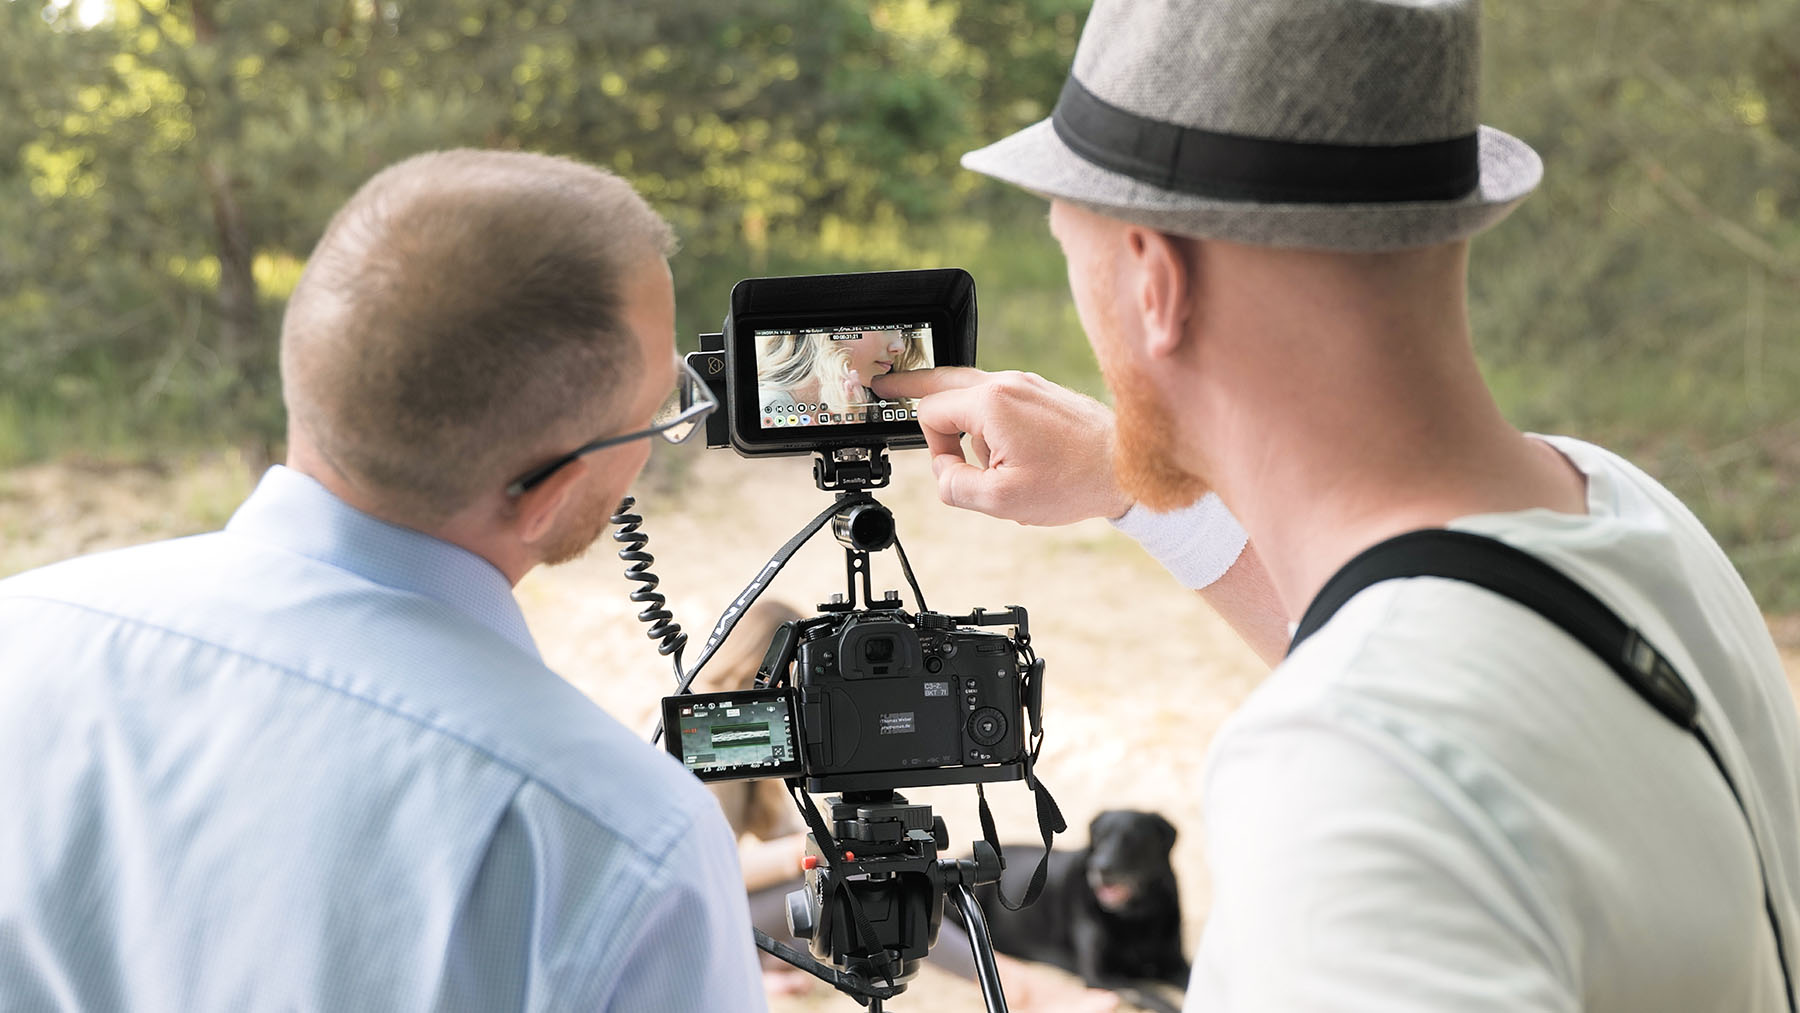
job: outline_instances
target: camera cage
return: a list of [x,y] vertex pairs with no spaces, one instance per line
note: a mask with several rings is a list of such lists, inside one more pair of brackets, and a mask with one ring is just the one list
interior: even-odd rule
[[[979,626],[1011,626],[1016,632],[1012,639],[1030,658],[1021,674],[1020,709],[1027,714],[1032,728],[1041,727],[1042,664],[1030,655],[1028,617],[1024,609],[1015,605],[997,613],[978,608],[959,616],[924,611],[912,616],[902,610],[898,598],[887,598],[856,611],[841,596],[833,595],[838,600],[820,605],[825,615],[784,625],[775,637],[757,675],[756,688],[795,691],[786,674],[794,662],[805,630],[831,624],[835,613],[867,616],[884,610],[915,629],[948,630]],[[808,793],[868,791],[908,787],[963,785],[1016,781],[1027,777],[1029,762],[1022,754],[1019,759],[979,765],[941,766],[913,770],[895,769],[816,775],[801,773]],[[1021,728],[1021,750],[1028,749],[1028,737]]]
[[[704,780],[786,776],[804,777],[807,792],[851,791],[1006,782],[1030,778],[1029,750],[1032,738],[1041,734],[1042,664],[1032,649],[1028,613],[1017,605],[998,611],[976,608],[962,615],[931,612],[897,535],[891,511],[869,493],[884,484],[892,471],[881,448],[869,448],[867,453],[844,459],[841,451],[820,451],[813,471],[817,486],[837,491],[836,501],[785,544],[721,616],[693,668],[681,673],[677,691],[663,699],[661,731],[689,712],[679,709],[694,678],[795,551],[827,525],[845,550],[845,589],[818,606],[818,615],[778,627],[763,657],[753,689],[709,694],[699,700],[715,705],[723,697],[747,705],[783,699],[791,716],[790,737],[803,727],[829,740],[818,714],[802,719],[802,688],[787,678],[804,641],[820,628],[829,626],[854,640],[861,624],[889,614],[902,625],[929,636],[980,627],[1012,627],[1006,639],[1018,660],[1016,706],[1028,716],[1018,733],[1019,759],[845,772],[808,772],[800,761],[802,748],[821,744],[789,738],[797,755],[773,768],[747,766],[694,772]],[[893,548],[918,606],[917,613],[908,613],[895,590],[876,598],[871,577],[871,553]],[[666,748],[679,759],[678,741],[672,736]]]

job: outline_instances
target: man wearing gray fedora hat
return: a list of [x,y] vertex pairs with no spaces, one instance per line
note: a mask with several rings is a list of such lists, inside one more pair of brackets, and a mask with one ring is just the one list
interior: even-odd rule
[[[965,166],[1047,196],[1080,317],[1114,396],[1117,414],[1035,376],[949,369],[877,378],[878,394],[917,397],[944,501],[1034,525],[1110,516],[1227,618],[1276,669],[1213,740],[1203,790],[1215,895],[1187,997],[1190,1009],[1776,1011],[1795,1008],[1788,960],[1800,927],[1800,728],[1779,659],[1755,603],[1715,542],[1671,494],[1620,457],[1577,439],[1522,434],[1504,419],[1475,362],[1466,305],[1468,243],[1535,188],[1542,165],[1527,144],[1477,121],[1478,7],[1473,0],[1098,0],[1052,117],[964,158]],[[1547,606],[1498,583],[1425,576],[1346,586],[1359,564],[1441,530],[1549,565],[1562,584]],[[1617,626],[1625,647],[1604,656],[1587,632]],[[1579,596],[1587,627],[1566,618]]]

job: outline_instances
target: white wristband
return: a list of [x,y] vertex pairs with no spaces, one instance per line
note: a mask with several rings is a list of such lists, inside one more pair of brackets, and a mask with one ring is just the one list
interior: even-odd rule
[[1248,535],[1216,494],[1209,492],[1192,505],[1169,513],[1156,513],[1136,503],[1121,517],[1111,522],[1113,526],[1134,539],[1186,587],[1197,590],[1208,586],[1224,575],[1240,556],[1248,540]]

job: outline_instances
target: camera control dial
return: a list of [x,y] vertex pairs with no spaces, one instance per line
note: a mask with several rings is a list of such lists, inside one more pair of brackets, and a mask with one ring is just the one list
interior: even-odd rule
[[966,725],[967,734],[978,743],[985,746],[996,745],[1006,735],[1007,725],[1005,715],[998,709],[991,707],[982,707],[971,714]]

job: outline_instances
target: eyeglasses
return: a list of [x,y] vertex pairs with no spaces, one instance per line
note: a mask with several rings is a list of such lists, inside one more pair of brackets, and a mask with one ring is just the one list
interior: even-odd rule
[[509,497],[516,497],[540,484],[561,468],[580,457],[599,450],[659,434],[668,442],[677,444],[688,440],[718,404],[706,382],[681,356],[676,355],[677,383],[668,397],[657,410],[650,427],[620,435],[600,438],[585,444],[526,473],[508,485],[505,491]]

